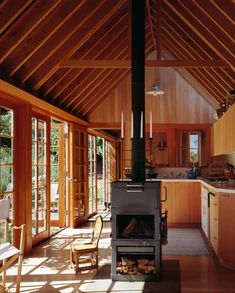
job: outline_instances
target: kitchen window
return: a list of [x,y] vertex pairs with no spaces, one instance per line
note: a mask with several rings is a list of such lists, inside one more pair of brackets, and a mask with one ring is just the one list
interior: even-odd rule
[[200,131],[181,131],[180,134],[179,155],[179,164],[184,166],[188,166],[194,164],[200,165],[201,163],[201,135]]

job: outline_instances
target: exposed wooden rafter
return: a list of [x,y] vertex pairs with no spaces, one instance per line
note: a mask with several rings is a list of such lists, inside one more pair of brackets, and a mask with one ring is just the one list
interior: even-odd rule
[[[222,60],[204,60],[200,59],[196,60],[184,60],[146,60],[145,65],[146,68],[169,67],[173,68],[176,67],[194,68],[201,67],[231,67],[226,61]],[[65,68],[131,68],[131,60],[76,60],[72,60],[67,60],[62,62],[58,67]],[[230,61],[231,64],[235,65],[235,59]]]
[[157,17],[157,23],[156,34],[157,52],[157,60],[161,60],[162,52],[161,53],[162,47],[162,40],[161,42],[162,34],[162,0],[157,0],[156,3],[156,7],[157,13],[156,11]]
[[157,46],[156,48],[156,43],[154,33],[152,19],[151,11],[150,6],[149,0],[146,0],[147,17],[149,24],[151,36],[154,50],[156,50]]
[[[169,0],[165,2],[167,6],[169,6],[172,11],[177,15],[203,40],[220,58],[224,60],[233,68],[235,64],[231,63],[231,58],[234,58],[230,51],[225,48],[224,45],[220,39],[216,38],[216,37],[211,31],[207,29],[208,22],[202,22],[194,16],[195,11],[191,10],[187,7],[178,1],[177,2],[177,7],[175,6],[176,2],[173,0]],[[191,1],[187,1],[187,3],[191,3]]]
[[[80,117],[86,117],[104,100],[117,85],[130,74],[131,62],[131,1],[125,0],[92,0],[70,1],[58,0],[54,1],[42,0],[33,1],[29,0],[21,1],[5,0],[0,3],[1,22],[0,27],[0,77],[4,80],[39,98]],[[166,67],[173,68],[190,83],[213,108],[225,101],[228,91],[235,88],[235,0],[209,0],[205,1],[195,0],[146,0],[145,48],[146,58],[146,72],[159,72],[152,70]],[[150,61],[149,53],[153,53],[151,59]]]

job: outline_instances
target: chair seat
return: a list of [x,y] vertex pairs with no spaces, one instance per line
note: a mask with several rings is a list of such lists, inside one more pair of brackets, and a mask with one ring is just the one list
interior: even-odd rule
[[0,244],[0,261],[1,261],[8,258],[13,256],[19,253],[19,249],[18,249],[9,243],[10,242],[4,242],[6,243]]
[[81,251],[85,253],[86,252],[93,251],[97,249],[97,245],[93,243],[87,243],[89,244],[83,243],[85,244],[71,244],[71,248],[73,252],[75,252],[79,253],[79,251]]

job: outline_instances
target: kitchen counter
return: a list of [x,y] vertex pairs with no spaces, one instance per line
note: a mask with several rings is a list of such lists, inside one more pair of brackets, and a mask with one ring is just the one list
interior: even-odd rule
[[214,188],[212,189],[216,192],[225,193],[230,193],[235,195],[235,187],[230,186],[229,187],[228,182],[217,183],[219,182],[212,182],[207,179],[201,178],[194,179],[180,178],[168,178],[170,179],[162,178],[158,178],[154,179],[147,179],[147,181],[153,181],[172,182],[198,182],[202,184],[206,187],[209,188]]

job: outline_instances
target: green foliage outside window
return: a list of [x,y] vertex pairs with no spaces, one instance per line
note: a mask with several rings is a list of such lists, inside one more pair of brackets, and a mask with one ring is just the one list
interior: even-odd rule
[[9,166],[5,166],[5,164],[13,164],[13,137],[12,139],[13,133],[12,129],[13,125],[13,114],[12,110],[5,108],[0,107],[0,165],[1,163],[0,172],[0,190],[4,192],[7,191],[12,191],[13,173],[13,167],[8,165]]

